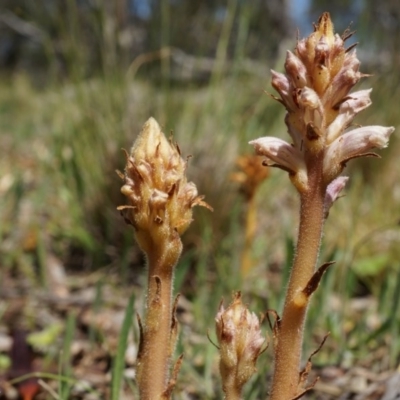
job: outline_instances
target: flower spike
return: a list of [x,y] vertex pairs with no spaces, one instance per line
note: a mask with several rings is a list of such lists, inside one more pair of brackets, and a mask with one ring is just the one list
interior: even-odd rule
[[[371,104],[370,95],[371,89],[350,93],[351,89],[366,75],[359,71],[360,63],[355,50],[351,51],[345,48],[345,40],[350,36],[346,34],[343,38],[334,33],[332,22],[328,13],[324,13],[315,26],[314,32],[307,38],[298,41],[294,52],[288,51],[285,63],[285,74],[272,71],[272,85],[280,96],[279,100],[287,110],[285,121],[294,145],[267,136],[251,142],[257,153],[267,157],[266,165],[277,166],[289,172],[292,182],[301,193],[307,190],[308,175],[314,170],[323,166],[323,181],[326,186],[340,174],[348,160],[355,157],[370,155],[369,150],[373,148],[381,149],[386,146],[393,129],[373,126],[346,132],[356,115]],[[295,175],[300,179],[292,179]]]
[[287,51],[284,74],[272,71],[272,86],[279,94],[276,98],[286,109],[285,121],[292,143],[269,136],[259,138],[250,142],[256,153],[266,158],[262,165],[279,167],[289,173],[289,177],[300,195],[300,216],[297,245],[287,289],[282,317],[274,330],[275,367],[270,400],[299,399],[312,387],[306,384],[308,370],[300,373],[302,340],[309,301],[328,263],[315,273],[324,223],[334,202],[340,197],[348,178],[340,176],[348,161],[355,157],[378,156],[372,150],[386,148],[394,128],[378,126],[351,127],[353,120],[361,111],[371,105],[370,89],[351,92],[360,79],[367,76],[360,71],[360,64],[353,46],[346,48],[345,41],[353,34],[347,30],[342,37],[335,33],[329,14],[325,12],[314,26],[314,32],[306,38],[297,41],[294,51]]

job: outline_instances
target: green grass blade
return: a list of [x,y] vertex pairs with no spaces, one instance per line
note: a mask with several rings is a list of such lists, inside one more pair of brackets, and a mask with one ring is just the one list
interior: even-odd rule
[[120,391],[124,368],[124,362],[126,349],[127,345],[128,335],[132,325],[133,315],[134,296],[132,295],[127,306],[123,323],[122,328],[120,334],[117,352],[113,365],[112,377],[111,388],[111,400],[118,400],[120,397]]
[[[71,347],[76,327],[76,317],[75,313],[70,313],[67,320],[65,336],[63,346],[63,350],[60,361],[60,374],[61,374],[67,377],[72,377],[71,356]],[[60,399],[69,399],[71,387],[72,385],[68,382],[60,381]]]

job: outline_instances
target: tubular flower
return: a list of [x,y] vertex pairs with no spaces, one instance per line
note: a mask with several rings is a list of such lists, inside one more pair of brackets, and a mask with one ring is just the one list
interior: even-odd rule
[[351,130],[334,140],[334,142],[329,146],[325,155],[323,168],[326,178],[330,180],[334,179],[343,169],[347,161],[353,158],[363,156],[376,156],[376,154],[369,151],[376,148],[383,148],[387,146],[389,138],[394,129],[393,127],[368,126]]
[[301,185],[306,185],[307,179],[305,162],[300,151],[294,146],[278,138],[272,137],[264,137],[249,142],[254,146],[256,154],[267,157],[263,165],[276,166],[290,173],[290,176],[296,176],[295,186],[298,182]]
[[[344,48],[345,42],[352,34],[346,31],[342,37],[334,33],[333,25],[328,13],[324,13],[315,26],[314,32],[308,37],[298,41],[294,52],[287,51],[284,74],[272,71],[272,85],[279,94],[277,100],[283,104],[287,111],[285,122],[293,142],[293,162],[279,155],[271,156],[271,139],[264,138],[251,141],[257,153],[267,156],[267,166],[272,161],[278,166],[289,171],[293,182],[301,193],[307,190],[307,177],[311,168],[315,168],[315,159],[323,160],[323,173],[322,177],[325,187],[342,171],[345,162],[351,158],[362,156],[374,148],[380,149],[386,146],[390,135],[395,128],[365,127],[346,132],[356,115],[371,104],[370,95],[371,89],[350,93],[352,89],[364,75],[359,70],[360,63],[354,50]],[[290,144],[281,144],[281,148],[287,148]],[[304,165],[308,165],[306,175],[304,173]]]
[[117,208],[123,211],[125,219],[135,228],[137,242],[147,254],[155,244],[163,243],[182,234],[192,221],[192,208],[197,205],[208,206],[198,194],[195,184],[187,181],[186,174],[187,161],[183,160],[177,145],[167,140],[155,119],[150,118],[145,124],[127,157],[127,162],[123,178],[125,182],[120,191],[128,198],[130,204],[126,206],[121,206]]

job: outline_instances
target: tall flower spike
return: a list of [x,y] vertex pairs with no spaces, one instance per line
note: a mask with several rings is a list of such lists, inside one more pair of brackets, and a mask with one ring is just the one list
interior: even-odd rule
[[[308,173],[314,166],[314,160],[323,158],[323,181],[326,186],[341,173],[346,161],[352,158],[370,154],[370,149],[386,147],[390,135],[395,128],[362,127],[352,134],[346,131],[357,114],[372,103],[369,97],[371,89],[350,93],[351,89],[365,75],[359,72],[359,62],[355,50],[348,52],[344,46],[345,41],[350,35],[344,39],[334,32],[329,13],[324,13],[320,18],[313,33],[307,38],[299,40],[293,53],[288,50],[285,65],[286,75],[272,71],[272,85],[280,95],[279,101],[284,105],[287,111],[285,122],[293,141],[292,160],[284,159],[277,154],[271,155],[271,138],[256,139],[251,142],[257,153],[267,156],[267,166],[272,159],[276,165],[288,168],[292,181],[300,192],[307,191],[307,179],[304,175],[303,165],[307,165]],[[289,144],[280,144],[280,149],[288,148]]]
[[347,177],[339,176],[349,160],[356,157],[376,155],[372,150],[386,147],[394,128],[377,126],[350,128],[355,116],[371,104],[369,89],[351,93],[352,89],[364,75],[359,70],[360,63],[354,50],[344,48],[344,41],[352,35],[347,34],[342,37],[334,33],[333,26],[328,13],[324,13],[314,27],[314,32],[308,37],[298,41],[295,50],[286,54],[285,74],[272,71],[272,85],[279,94],[278,100],[287,110],[285,121],[292,143],[271,137],[259,138],[250,142],[254,147],[257,154],[265,156],[264,165],[277,166],[287,171],[292,182],[300,194],[300,216],[297,245],[287,289],[284,307],[279,324],[274,332],[276,337],[274,374],[270,400],[285,400],[299,398],[311,387],[303,387],[303,379],[299,379],[301,360],[303,334],[310,296],[303,295],[320,280],[325,267],[316,270],[324,222],[332,205],[338,198],[347,181]]

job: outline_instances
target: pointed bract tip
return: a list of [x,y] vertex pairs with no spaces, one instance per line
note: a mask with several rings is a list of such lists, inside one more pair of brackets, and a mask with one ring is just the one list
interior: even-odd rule
[[333,37],[334,35],[334,29],[332,21],[328,12],[324,12],[319,19],[319,20],[316,26],[316,29],[319,33],[328,37]]

